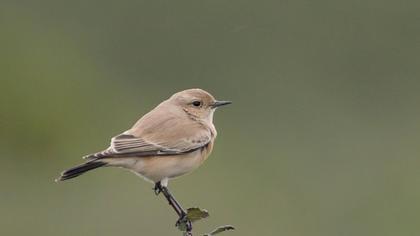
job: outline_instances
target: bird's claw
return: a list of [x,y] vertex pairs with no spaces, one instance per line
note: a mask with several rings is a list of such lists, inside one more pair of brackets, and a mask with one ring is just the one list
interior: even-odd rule
[[158,196],[162,191],[162,190],[159,184],[155,184],[154,188],[153,189],[156,196]]
[[184,225],[185,227],[187,232],[191,231],[192,229],[192,225],[191,221],[187,218],[187,214],[185,213],[183,213],[179,218],[176,223],[175,226],[179,228],[183,228]]

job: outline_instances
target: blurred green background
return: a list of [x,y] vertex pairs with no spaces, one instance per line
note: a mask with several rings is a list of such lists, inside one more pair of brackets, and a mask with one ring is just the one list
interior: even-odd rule
[[81,156],[107,147],[110,137],[127,129],[142,115],[175,92],[188,88],[200,87],[220,98],[234,101],[234,105],[219,110],[214,118],[219,134],[212,157],[198,171],[169,183],[172,191],[184,206],[199,206],[210,210],[211,218],[195,224],[196,232],[207,232],[221,224],[234,224],[238,229],[225,235],[343,236],[358,235],[419,235],[420,229],[420,92],[420,3],[416,1],[308,1],[235,1],[229,0],[160,1],[17,1],[2,0],[0,4],[0,235],[66,236],[79,235],[181,235],[173,225],[177,218],[163,198],[154,196],[151,185],[130,173],[119,169],[102,169],[68,182],[57,184],[53,181],[62,170],[81,162]]

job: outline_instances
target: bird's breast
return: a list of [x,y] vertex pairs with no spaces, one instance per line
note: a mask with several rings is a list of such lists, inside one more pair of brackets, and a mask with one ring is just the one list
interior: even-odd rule
[[132,164],[123,167],[127,168],[153,182],[157,182],[165,178],[174,178],[191,172],[199,167],[209,156],[213,148],[213,140],[210,143],[203,147],[192,152],[179,155],[135,158],[135,162],[131,162]]

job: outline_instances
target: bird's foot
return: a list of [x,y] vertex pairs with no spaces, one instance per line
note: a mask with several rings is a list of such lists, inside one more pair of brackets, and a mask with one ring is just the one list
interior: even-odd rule
[[175,225],[177,227],[181,229],[184,228],[186,232],[191,232],[192,230],[192,224],[190,220],[188,218],[186,213],[184,212],[183,212],[177,221]]
[[162,187],[160,182],[156,183],[153,189],[156,196],[160,194],[162,191]]

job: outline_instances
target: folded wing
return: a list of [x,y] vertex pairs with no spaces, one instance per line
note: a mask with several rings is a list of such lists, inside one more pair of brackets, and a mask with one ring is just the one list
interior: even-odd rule
[[160,142],[156,142],[148,141],[140,137],[136,137],[130,134],[121,134],[111,139],[111,144],[109,148],[103,151],[85,156],[84,158],[89,160],[92,159],[98,159],[110,157],[138,157],[161,156],[177,155],[192,152],[206,146],[211,140],[210,132],[201,132],[191,137],[185,137],[180,139],[168,141],[163,140]]

